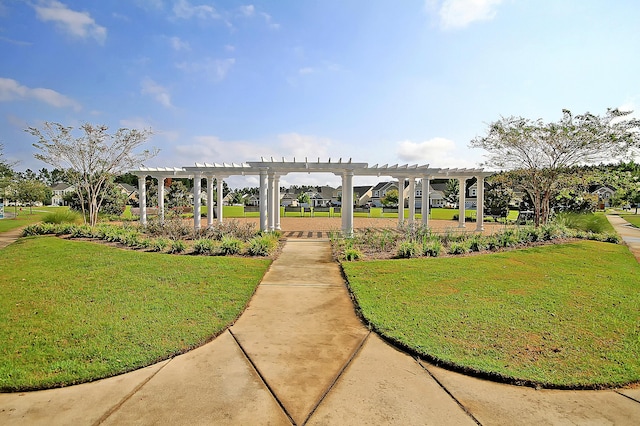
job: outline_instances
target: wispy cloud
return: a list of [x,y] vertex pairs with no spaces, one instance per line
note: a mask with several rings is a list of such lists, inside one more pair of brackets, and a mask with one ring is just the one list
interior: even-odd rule
[[213,81],[220,81],[224,79],[235,63],[235,58],[215,59],[208,58],[199,62],[183,62],[176,64],[177,68],[183,71],[191,73],[202,73],[208,78]]
[[305,135],[295,132],[278,135],[279,143],[279,147],[278,151],[283,155],[289,157],[295,157],[299,159],[307,157],[310,158],[323,158],[328,157],[332,143],[331,139],[312,135]]
[[89,38],[95,39],[98,43],[103,44],[107,36],[107,30],[105,27],[98,25],[88,12],[80,12],[69,9],[66,5],[56,0],[42,0],[40,3],[33,5],[38,19],[44,22],[52,22],[61,30],[75,37],[84,39]]
[[247,18],[259,17],[263,19],[266,24],[270,29],[279,29],[280,25],[274,21],[271,15],[267,13],[263,12],[258,12],[254,5],[244,5],[239,7],[239,16]]
[[183,19],[197,18],[202,19],[220,19],[221,16],[214,7],[206,4],[200,5],[193,5],[187,0],[177,0],[174,5],[173,10],[175,17]]
[[191,50],[190,44],[186,41],[184,41],[179,37],[173,36],[175,37],[170,37],[169,40],[170,45],[174,50],[179,51],[186,51]]
[[428,12],[436,12],[442,29],[456,29],[463,28],[476,21],[484,21],[493,19],[496,15],[496,9],[504,0],[426,0],[425,4]]
[[0,78],[0,102],[4,102],[16,100],[34,99],[48,104],[57,108],[71,108],[77,111],[82,109],[81,105],[76,101],[51,89],[45,88],[30,88],[19,83],[15,80],[6,78]]
[[12,44],[20,46],[29,46],[33,44],[33,43],[25,41],[11,39],[11,38],[4,37],[0,36],[0,41],[3,41]]
[[171,97],[167,89],[157,83],[149,77],[145,77],[141,83],[141,93],[145,95],[149,95],[153,97],[157,102],[164,106],[168,108],[172,108]]

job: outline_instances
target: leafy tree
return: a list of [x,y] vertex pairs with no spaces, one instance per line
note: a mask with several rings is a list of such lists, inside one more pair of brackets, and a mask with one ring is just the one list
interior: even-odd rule
[[[105,185],[103,192],[103,202],[100,211],[102,213],[112,215],[121,215],[126,207],[127,197],[113,181],[109,181]],[[64,196],[64,200],[71,210],[83,211],[81,202],[88,203],[88,198],[86,195],[81,199],[77,191]],[[84,205],[84,210],[88,209],[88,205]]]
[[32,214],[32,206],[37,202],[45,202],[47,198],[51,199],[51,190],[46,184],[35,179],[20,179],[16,181],[16,188],[17,192],[16,197],[20,202],[29,206],[30,208],[30,214]]
[[526,193],[532,202],[536,226],[546,223],[551,213],[551,201],[562,187],[561,177],[570,167],[582,164],[592,164],[609,159],[622,157],[640,145],[640,120],[629,118],[630,112],[623,112],[616,109],[608,109],[604,117],[588,113],[574,116],[569,110],[563,110],[563,117],[557,122],[546,123],[541,120],[532,120],[520,117],[504,117],[490,124],[486,135],[472,140],[469,146],[484,149],[488,152],[486,165],[503,170],[512,170],[513,185]]
[[391,189],[387,191],[386,191],[385,195],[380,199],[381,203],[385,206],[399,205],[399,194],[397,189]]
[[509,206],[513,197],[513,191],[509,185],[505,173],[500,173],[490,177],[486,180],[484,196],[484,207],[486,212],[491,215],[504,217],[508,216]]
[[460,187],[458,179],[449,179],[446,184],[444,191],[444,199],[449,203],[453,204],[457,206],[459,201],[459,197]]
[[[106,184],[116,176],[139,165],[156,154],[158,150],[135,152],[146,141],[152,132],[119,128],[114,134],[109,134],[107,126],[86,123],[79,127],[83,134],[79,137],[72,136],[73,128],[56,123],[45,122],[43,130],[31,127],[25,130],[39,140],[32,145],[38,150],[34,157],[57,168],[70,170],[70,181],[75,187],[81,202],[84,217],[86,222],[88,210],[89,223],[92,227],[97,223],[98,213],[105,197],[104,191]],[[87,204],[83,201],[87,196]]]
[[298,195],[297,199],[300,204],[310,204],[310,197],[308,193],[306,192],[302,192]]
[[244,193],[240,190],[236,190],[232,192],[231,191],[231,195],[229,201],[232,204],[243,204],[244,198]]
[[167,191],[167,206],[170,208],[178,208],[188,206],[190,205],[190,197],[189,199],[190,191],[184,184],[181,180],[173,180]]

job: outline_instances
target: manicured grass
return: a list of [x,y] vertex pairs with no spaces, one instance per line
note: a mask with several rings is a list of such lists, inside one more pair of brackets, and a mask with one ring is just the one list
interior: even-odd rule
[[[18,228],[41,221],[44,216],[51,212],[57,211],[61,207],[33,207],[33,214],[29,214],[29,207],[23,207],[22,211],[18,210],[18,216],[9,218],[5,216],[5,218],[0,220],[0,232],[4,232]],[[5,215],[8,213],[14,214],[14,207],[5,207]],[[65,210],[65,207],[61,208]]]
[[640,380],[640,266],[625,246],[589,241],[543,246],[517,251],[470,257],[357,262],[344,262],[343,266],[362,313],[381,333],[425,356],[456,366],[500,376],[508,380],[534,383],[552,387],[594,387],[623,384]]
[[0,251],[0,368],[0,390],[26,390],[73,384],[126,372],[178,354],[203,344],[224,330],[242,312],[270,262],[266,259],[179,256],[122,250],[94,243],[63,240],[56,237],[34,237],[22,239]]
[[636,227],[640,228],[640,214],[638,215],[632,215],[626,214],[628,215],[620,215],[620,217],[621,217]]

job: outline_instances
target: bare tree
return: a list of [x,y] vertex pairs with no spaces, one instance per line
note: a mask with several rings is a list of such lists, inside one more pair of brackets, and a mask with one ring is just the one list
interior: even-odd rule
[[520,117],[503,118],[490,124],[486,136],[478,137],[471,141],[470,146],[488,151],[486,166],[512,171],[513,184],[527,193],[533,203],[536,226],[546,222],[550,214],[550,200],[561,188],[561,177],[569,167],[590,164],[623,157],[640,145],[640,120],[629,118],[630,113],[609,108],[603,117],[589,113],[574,116],[569,110],[563,110],[563,118],[557,122],[545,123],[541,120],[534,121]]
[[37,159],[57,168],[70,171],[70,180],[78,192],[86,224],[85,196],[88,207],[89,225],[95,226],[104,197],[105,184],[119,174],[138,166],[144,161],[157,155],[158,149],[135,152],[151,135],[151,130],[119,129],[113,134],[108,133],[108,126],[84,123],[80,128],[83,133],[80,137],[73,137],[72,132],[73,128],[56,123],[45,122],[43,130],[29,126],[25,131],[38,138],[38,142],[32,145],[40,151],[34,155]]

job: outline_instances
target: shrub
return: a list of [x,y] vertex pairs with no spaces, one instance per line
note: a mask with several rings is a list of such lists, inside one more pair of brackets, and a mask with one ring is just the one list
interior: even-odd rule
[[344,250],[344,259],[347,261],[353,261],[358,260],[362,257],[362,253],[356,248],[351,247]]
[[159,252],[161,252],[165,250],[169,243],[169,240],[165,238],[158,238],[154,240],[153,239],[151,246],[152,251]]
[[186,244],[181,240],[172,240],[169,249],[169,253],[175,254],[176,253],[181,253],[185,251],[186,249]]
[[70,235],[71,238],[92,238],[94,237],[93,230],[89,225],[80,225],[82,226],[77,226],[72,229]]
[[194,249],[194,253],[204,255],[211,255],[217,253],[217,246],[215,242],[210,239],[202,238],[195,241],[193,248]]
[[485,238],[481,235],[476,234],[470,239],[468,241],[469,250],[472,251],[478,252],[483,250],[487,247],[486,246]]
[[68,223],[80,223],[81,219],[81,215],[74,211],[67,209],[59,209],[54,212],[49,213],[43,217],[42,221],[45,223],[55,224]]
[[456,255],[468,253],[470,250],[469,242],[467,241],[460,241],[456,242],[452,242],[449,246],[448,249],[448,253]]
[[397,257],[402,258],[409,258],[416,257],[420,252],[418,243],[414,241],[402,241],[398,247]]
[[268,256],[276,249],[278,238],[274,235],[265,234],[260,236],[255,237],[248,242],[247,249],[247,254],[254,256]]
[[225,255],[234,255],[240,253],[242,246],[242,241],[236,238],[230,237],[223,237],[220,248],[221,252]]
[[423,244],[423,253],[425,256],[432,257],[436,257],[440,255],[442,249],[442,245],[440,241],[441,240],[434,239],[427,241]]

